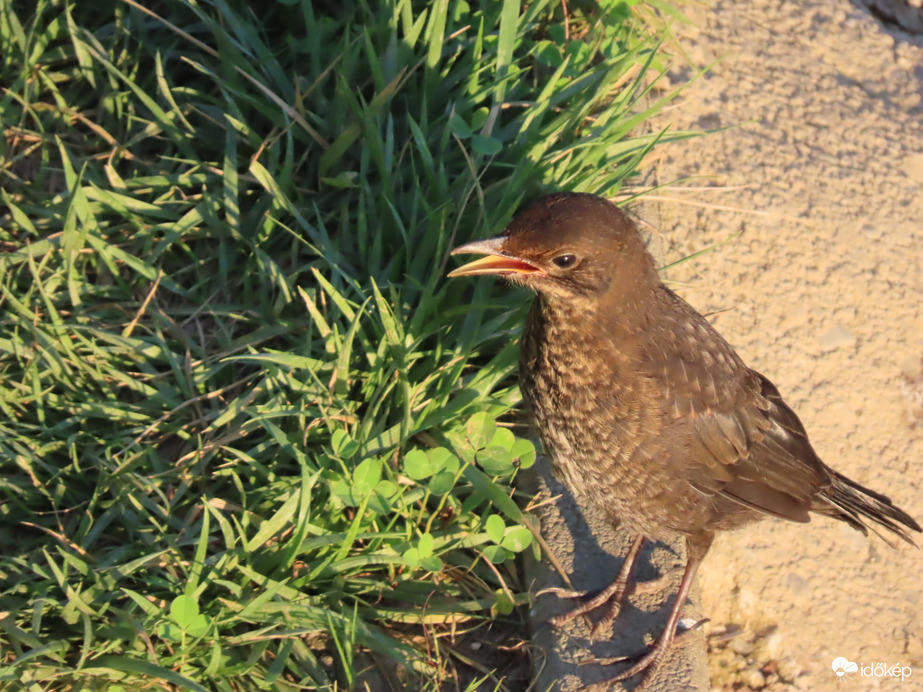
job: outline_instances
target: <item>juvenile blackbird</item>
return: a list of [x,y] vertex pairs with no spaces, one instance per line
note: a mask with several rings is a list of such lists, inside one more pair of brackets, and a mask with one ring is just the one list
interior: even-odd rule
[[617,207],[595,195],[563,193],[544,197],[514,219],[500,236],[459,246],[451,254],[472,253],[487,255],[450,272],[449,276],[498,275],[537,292],[522,335],[519,369],[522,394],[557,475],[584,506],[593,506],[637,536],[616,579],[606,590],[553,622],[557,624],[611,601],[606,620],[613,618],[624,598],[634,562],[644,540],[684,536],[687,560],[681,584],[664,632],[637,661],[610,681],[621,681],[643,672],[643,686],[674,639],[681,612],[698,567],[719,530],[733,529],[769,516],[807,523],[812,512],[842,520],[863,533],[880,526],[913,544],[907,530],[922,531],[916,521],[882,495],[859,485],[824,464],[810,445],[802,423],[766,377],[749,368],[703,316],[660,282],[654,262],[631,219]]

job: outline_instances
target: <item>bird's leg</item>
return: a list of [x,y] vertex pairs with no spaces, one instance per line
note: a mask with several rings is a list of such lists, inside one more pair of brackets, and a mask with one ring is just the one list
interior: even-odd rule
[[[573,619],[578,616],[589,612],[609,602],[609,607],[602,620],[593,627],[593,635],[603,626],[608,624],[616,617],[627,594],[633,568],[645,540],[644,536],[637,536],[633,542],[624,560],[616,579],[608,586],[593,597],[588,599],[566,613],[553,617],[548,621],[554,626],[559,626]],[[551,593],[561,597],[574,598],[587,596],[585,592],[551,588],[541,591],[539,595]]]
[[[607,679],[599,689],[609,689],[612,683],[624,681],[642,672],[644,676],[632,692],[641,692],[649,683],[667,651],[670,647],[706,621],[701,620],[677,637],[676,632],[683,606],[687,599],[699,565],[710,547],[714,535],[709,533],[686,538],[687,562],[679,589],[665,628],[655,643],[640,655],[597,661],[605,665],[619,663],[631,660],[635,661],[631,666],[614,677]],[[582,688],[587,692],[597,688],[596,684]]]

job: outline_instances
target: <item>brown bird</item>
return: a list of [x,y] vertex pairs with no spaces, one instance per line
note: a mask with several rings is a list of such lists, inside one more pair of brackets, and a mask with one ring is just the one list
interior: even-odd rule
[[522,335],[519,372],[523,396],[556,474],[582,504],[600,509],[608,519],[629,529],[636,537],[616,580],[604,591],[553,622],[557,624],[612,601],[605,620],[613,619],[627,590],[633,564],[645,540],[684,536],[687,561],[679,590],[663,633],[637,661],[610,681],[621,681],[643,672],[643,686],[671,644],[697,568],[711,546],[716,531],[736,528],[768,516],[808,523],[811,512],[836,518],[865,533],[880,526],[913,544],[907,529],[919,532],[921,526],[885,496],[863,487],[824,464],[811,446],[802,423],[767,378],[750,369],[702,315],[664,285],[634,223],[622,210],[595,195],[563,193],[544,197],[514,219],[500,236],[459,246],[451,254],[474,253],[486,255],[451,272],[449,276],[498,275],[537,292]]

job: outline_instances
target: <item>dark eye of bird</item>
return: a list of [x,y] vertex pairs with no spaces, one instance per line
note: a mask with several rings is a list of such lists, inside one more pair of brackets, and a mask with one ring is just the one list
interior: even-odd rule
[[554,258],[552,261],[557,267],[562,268],[568,268],[574,265],[577,259],[575,255],[570,254],[566,254]]

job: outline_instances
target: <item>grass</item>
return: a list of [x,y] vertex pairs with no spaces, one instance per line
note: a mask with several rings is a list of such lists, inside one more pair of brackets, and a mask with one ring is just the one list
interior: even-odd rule
[[503,665],[472,660],[458,642],[500,632],[513,660],[528,657],[514,608],[529,601],[517,556],[540,548],[514,478],[535,460],[535,448],[509,425],[519,398],[514,375],[524,296],[494,290],[489,282],[445,281],[450,248],[503,227],[523,200],[549,188],[617,194],[656,144],[684,135],[645,131],[644,123],[673,96],[651,90],[661,63],[647,5],[610,1],[564,18],[558,2],[280,2],[259,6],[230,0],[78,3],[0,0],[0,176],[0,548],[0,684],[11,690],[99,689],[284,690],[349,688],[375,665],[409,689],[495,689],[507,673]]

